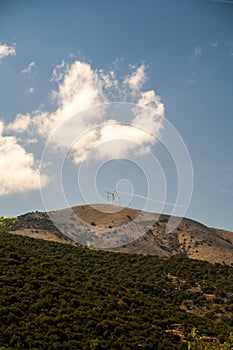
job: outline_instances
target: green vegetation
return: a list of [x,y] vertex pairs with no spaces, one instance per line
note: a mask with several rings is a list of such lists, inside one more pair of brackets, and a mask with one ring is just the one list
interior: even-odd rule
[[[230,343],[229,336],[233,329],[233,267],[219,264],[212,265],[206,262],[192,260],[179,256],[167,259],[158,258],[154,256],[133,255],[91,250],[47,241],[38,240],[6,233],[7,224],[0,231],[0,258],[1,262],[0,277],[0,350],[20,349],[44,349],[49,350],[62,349],[87,350],[102,349],[111,350],[147,349],[160,350],[209,349],[201,347],[201,339],[189,337],[194,326],[199,330],[199,334],[218,338],[221,344]],[[180,323],[184,326],[186,342],[181,342],[179,336],[165,331],[174,323]]]
[[15,218],[10,217],[6,217],[0,216],[0,231],[1,233],[9,231],[14,227],[16,220]]
[[193,328],[190,335],[190,339],[188,342],[188,350],[232,350],[233,348],[233,333],[231,333],[228,339],[222,345],[217,338],[213,338],[204,336],[200,336],[198,330],[195,328]]

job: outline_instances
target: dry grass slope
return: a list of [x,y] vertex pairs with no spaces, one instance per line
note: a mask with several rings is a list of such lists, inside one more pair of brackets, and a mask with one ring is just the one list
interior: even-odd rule
[[[46,213],[29,213],[18,217],[16,225],[12,233],[74,245],[78,243],[74,232],[80,232],[85,238],[85,232],[89,231],[90,226],[92,231],[99,235],[107,229],[113,232],[115,228],[123,227],[127,236],[127,225],[136,220],[139,215],[146,221],[151,223],[150,229],[147,229],[134,241],[115,248],[107,249],[119,252],[156,255],[166,257],[181,254],[193,259],[204,260],[214,263],[220,263],[233,264],[233,233],[231,232],[207,227],[200,223],[190,219],[184,218],[176,229],[170,233],[165,232],[169,216],[150,213],[144,213],[138,210],[127,208],[122,208],[114,206],[97,204],[92,206],[88,205],[77,206],[72,208],[72,215],[68,214],[70,210],[66,209],[54,212],[59,217],[64,220],[65,230],[66,234],[62,234],[51,221],[49,217]],[[74,227],[74,217],[79,218],[78,227]]]

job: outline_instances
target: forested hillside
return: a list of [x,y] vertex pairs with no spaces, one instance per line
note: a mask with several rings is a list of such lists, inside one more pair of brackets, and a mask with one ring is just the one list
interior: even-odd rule
[[0,305],[0,349],[91,349],[149,349],[167,350],[172,349],[188,349],[188,342],[182,342],[178,336],[167,332],[171,324],[178,323],[183,324],[185,339],[189,340],[192,329],[196,327],[200,334],[218,338],[222,344],[233,330],[233,267],[225,265],[207,263],[178,256],[167,258],[99,251],[15,235],[2,232],[0,239],[1,258],[0,292],[1,296]]

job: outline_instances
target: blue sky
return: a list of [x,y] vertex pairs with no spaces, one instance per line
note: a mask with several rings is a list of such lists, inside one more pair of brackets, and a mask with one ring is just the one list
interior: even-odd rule
[[[55,111],[74,103],[69,94],[77,97],[78,84],[71,79],[72,87],[68,92],[64,82],[67,76],[71,77],[71,69],[82,69],[82,74],[91,74],[95,71],[115,72],[120,83],[133,76],[139,67],[144,67],[143,77],[136,92],[132,89],[129,95],[124,90],[124,83],[108,92],[108,102],[138,102],[142,91],[154,91],[165,108],[164,116],[175,127],[182,137],[190,153],[194,174],[194,186],[192,199],[186,216],[201,221],[207,225],[233,230],[233,159],[232,155],[233,143],[232,133],[233,127],[233,1],[191,0],[126,1],[15,1],[11,0],[0,3],[0,40],[2,47],[0,51],[0,118],[4,123],[2,137],[2,160],[12,146],[12,151],[7,158],[17,162],[23,157],[22,163],[27,169],[27,174],[19,175],[20,165],[12,168],[9,172],[1,170],[0,178],[5,190],[0,193],[0,210],[2,215],[15,215],[32,210],[44,210],[37,181],[38,173],[38,166],[46,140],[46,120]],[[121,177],[129,177],[134,185],[135,194],[148,195],[141,171],[136,171],[132,163],[125,164],[123,160],[114,163],[107,171],[106,165],[97,179],[104,197],[104,186],[111,189]],[[168,186],[167,201],[174,202],[177,184],[174,167],[158,142],[150,147],[160,160],[167,179]],[[75,165],[67,160],[65,168],[65,187],[71,205],[83,203],[79,190],[75,191],[78,170],[82,162],[76,161]],[[28,125],[20,133],[16,126],[8,127],[19,114],[29,118],[22,121]],[[41,131],[35,130],[40,124],[32,120],[39,115],[44,124]],[[138,197],[133,199],[132,206],[139,207],[143,206]],[[101,97],[86,106],[92,108],[95,102],[105,102],[105,97]],[[93,159],[88,171],[94,171],[94,165],[97,160]],[[75,62],[83,62],[88,66],[75,66]],[[51,159],[56,160],[59,156],[59,152],[55,152]],[[131,150],[130,158],[136,159],[136,155]],[[157,210],[151,203],[148,210]],[[7,162],[1,162],[2,166],[8,167]],[[155,199],[159,187],[152,195]],[[50,204],[56,208],[56,200]],[[44,189],[49,188],[44,182]],[[168,206],[165,211],[169,212]]]

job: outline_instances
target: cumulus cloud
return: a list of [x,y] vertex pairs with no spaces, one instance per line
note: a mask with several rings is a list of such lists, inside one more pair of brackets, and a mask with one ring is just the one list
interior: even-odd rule
[[36,66],[36,62],[32,61],[33,62],[29,63],[27,67],[21,71],[23,74],[28,74],[32,73],[32,72]]
[[90,155],[96,159],[111,159],[117,157],[126,157],[131,151],[138,155],[145,153],[149,151],[149,148],[144,145],[152,144],[156,141],[154,135],[147,130],[132,124],[122,124],[114,120],[109,120],[105,123],[101,124],[99,128],[93,128],[81,135],[77,142],[75,142],[71,145],[70,149],[72,153],[74,163],[78,164],[86,160]]
[[0,195],[4,195],[18,192],[22,193],[31,190],[39,189],[41,185],[42,186],[46,184],[47,180],[45,176],[40,177],[39,169],[35,161],[33,154],[27,152],[22,146],[18,144],[17,139],[13,136],[3,136],[3,131],[4,127],[2,122],[0,122],[0,184],[1,182],[0,191]]
[[145,65],[140,65],[133,74],[129,75],[128,74],[124,80],[124,84],[128,86],[131,90],[134,90],[139,91],[142,87],[144,83],[145,83],[147,78],[145,73],[145,69],[146,69]]
[[10,131],[13,131],[17,133],[25,132],[28,128],[31,122],[31,118],[29,114],[23,115],[18,113],[14,121],[7,126],[6,129]]
[[133,124],[148,130],[151,130],[151,132],[156,134],[158,130],[162,127],[162,118],[164,117],[165,109],[164,105],[161,101],[160,95],[159,97],[154,90],[148,90],[150,91],[141,92],[140,96],[134,109],[135,118],[132,122]]
[[99,138],[96,144],[96,155],[99,160],[104,158],[108,159],[120,157],[125,157],[132,151],[137,154],[142,154],[142,149],[145,149],[144,144],[152,144],[155,138],[147,131],[133,125],[125,125],[110,121],[107,125],[104,125],[101,129],[101,133]]
[[[9,125],[8,129],[20,132],[27,130],[36,131],[44,140],[52,136],[52,143],[57,151],[71,149],[73,160],[77,164],[87,159],[91,149],[96,149],[94,155],[98,158],[108,158],[112,156],[124,156],[132,152],[142,154],[145,150],[149,151],[151,145],[156,142],[156,137],[162,128],[162,121],[164,114],[164,106],[159,97],[154,90],[142,91],[143,85],[147,79],[145,64],[138,67],[131,67],[131,73],[121,80],[115,71],[105,72],[101,69],[97,70],[93,69],[89,63],[76,61],[69,65],[63,62],[54,69],[52,79],[57,85],[57,89],[52,92],[52,97],[55,103],[55,110],[51,112],[35,112],[30,115],[18,115],[15,121]],[[117,118],[107,118],[102,108],[95,109],[95,113],[87,111],[92,107],[120,100],[121,102],[124,94],[137,105],[133,110],[133,116],[130,125],[122,125]],[[107,142],[114,142],[114,147],[107,147]],[[74,121],[72,117],[82,111]],[[71,144],[71,140],[79,140]]]
[[[48,137],[61,125],[67,120],[76,114],[82,111],[102,103],[107,102],[107,100],[103,92],[103,82],[96,71],[92,69],[90,65],[83,62],[77,61],[69,66],[61,65],[54,70],[53,78],[58,84],[58,89],[52,93],[53,98],[57,104],[57,108],[53,113],[43,112],[34,116],[32,122],[36,127],[39,134],[43,137]],[[81,131],[85,131],[86,123],[87,121],[80,120],[78,128]],[[65,69],[61,73],[60,69]]]
[[11,56],[17,55],[16,54],[16,52],[15,45],[11,45],[3,44],[0,43],[0,61],[5,57],[12,55]]

